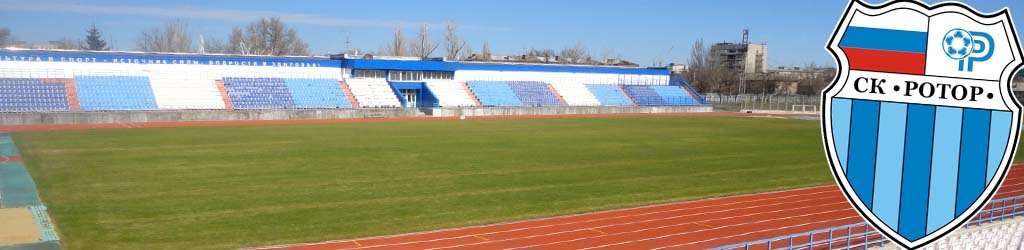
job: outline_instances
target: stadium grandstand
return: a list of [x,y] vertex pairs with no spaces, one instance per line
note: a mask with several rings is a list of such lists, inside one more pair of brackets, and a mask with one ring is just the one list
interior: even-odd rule
[[[632,112],[620,108],[675,107],[672,112],[708,111],[702,96],[683,80],[670,80],[668,68],[657,68],[476,62],[453,62],[440,59],[376,58],[372,56],[286,57],[64,51],[0,49],[0,110],[5,113],[44,112],[219,110],[322,109],[384,109],[485,108],[496,107],[529,109],[535,107],[620,107],[612,112]],[[636,109],[641,113],[650,109]]]

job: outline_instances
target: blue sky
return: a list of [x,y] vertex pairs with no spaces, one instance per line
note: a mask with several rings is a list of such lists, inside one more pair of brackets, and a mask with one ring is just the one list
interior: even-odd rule
[[[743,1],[730,0],[586,1],[518,0],[514,1],[440,0],[313,1],[245,0],[126,1],[122,0],[80,1],[48,1],[0,0],[0,25],[10,28],[16,39],[34,42],[43,42],[67,37],[80,38],[87,27],[95,23],[116,50],[132,50],[141,31],[178,18],[188,21],[196,36],[215,37],[225,40],[232,27],[243,26],[260,16],[278,16],[295,28],[309,44],[311,52],[318,54],[336,53],[346,49],[346,35],[351,41],[351,48],[373,51],[387,43],[394,28],[401,25],[411,36],[422,22],[432,25],[434,41],[443,41],[443,24],[451,18],[462,26],[462,35],[477,53],[485,39],[495,54],[519,54],[531,47],[561,49],[582,41],[595,57],[606,55],[618,56],[647,66],[662,58],[667,62],[685,63],[694,40],[702,38],[708,43],[740,40],[742,29],[750,29],[752,42],[769,43],[769,65],[774,66],[800,66],[812,63],[832,65],[832,58],[822,48],[847,2],[839,0]],[[1019,27],[1024,13],[1024,0],[970,0],[965,2],[984,12],[990,12],[1009,7]],[[884,0],[867,0],[872,3],[880,3]]]

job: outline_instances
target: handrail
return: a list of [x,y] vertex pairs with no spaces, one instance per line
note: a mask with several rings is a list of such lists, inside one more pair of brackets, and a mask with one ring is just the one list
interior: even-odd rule
[[[759,249],[783,249],[787,250],[800,249],[812,250],[820,247],[824,249],[832,249],[836,246],[844,246],[848,249],[858,248],[867,249],[872,246],[877,246],[887,243],[888,239],[884,237],[875,229],[865,222],[857,223],[777,237],[740,243],[713,248],[709,250],[748,250],[752,248]],[[1020,196],[1004,198],[990,201],[987,208],[978,213],[974,218],[966,223],[964,227],[976,226],[982,224],[1014,217],[1024,215],[1024,195]],[[815,239],[817,235],[822,235],[823,239]],[[798,240],[808,242],[794,244]],[[837,236],[836,232],[845,233]]]

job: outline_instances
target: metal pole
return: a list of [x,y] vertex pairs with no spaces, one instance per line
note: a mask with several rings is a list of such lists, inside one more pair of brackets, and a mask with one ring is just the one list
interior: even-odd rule
[[833,249],[832,245],[833,239],[833,230],[831,229],[829,229],[828,244],[828,249]]

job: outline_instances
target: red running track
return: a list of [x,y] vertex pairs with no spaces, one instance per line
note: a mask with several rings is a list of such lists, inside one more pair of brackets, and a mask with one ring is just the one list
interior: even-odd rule
[[[781,236],[861,222],[861,218],[852,208],[835,185],[818,187],[650,206],[637,208],[547,218],[491,225],[370,238],[263,247],[259,249],[319,250],[352,249],[596,249],[702,249]],[[1024,165],[1014,165],[994,199],[1024,195]]]

